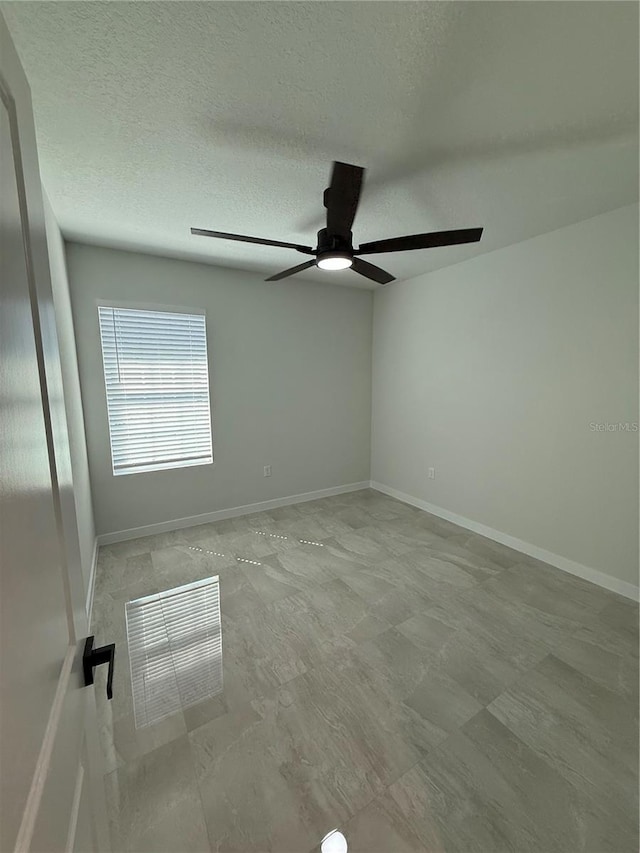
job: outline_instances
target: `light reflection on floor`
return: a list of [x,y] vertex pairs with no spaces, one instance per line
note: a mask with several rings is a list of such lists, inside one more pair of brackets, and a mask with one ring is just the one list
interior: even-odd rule
[[[637,852],[637,778],[627,759],[637,747],[638,605],[409,506],[369,491],[329,498],[309,505],[106,546],[99,550],[93,629],[98,642],[126,645],[125,602],[150,593],[218,575],[224,626],[224,692],[136,730],[129,673],[116,664],[114,701],[107,702],[102,671],[96,695],[107,771],[105,779],[114,850],[266,853],[370,851],[480,850],[492,853],[497,837],[505,848],[560,853],[585,849]],[[459,802],[473,804],[468,822],[458,820]],[[156,643],[159,661],[170,643],[163,614],[164,642]],[[173,703],[179,695],[176,669],[171,658]],[[146,690],[150,703],[159,691]],[[584,776],[585,761],[595,771]]]
[[347,853],[348,847],[346,839],[342,832],[335,828],[324,837],[321,843],[321,853]]
[[[128,602],[126,606],[127,638],[130,656],[131,677],[136,729],[151,725],[173,714],[223,692],[222,642],[219,580],[217,576]],[[223,553],[190,544],[189,550],[212,556],[225,557]],[[254,531],[256,535],[285,540],[291,537],[266,531]],[[247,557],[235,556],[236,562],[258,566],[263,563]],[[324,547],[322,542],[292,537],[300,544]]]
[[219,694],[223,688],[222,643],[219,578],[215,576],[126,603],[126,623],[130,660],[132,689],[136,728],[148,726],[183,709]]

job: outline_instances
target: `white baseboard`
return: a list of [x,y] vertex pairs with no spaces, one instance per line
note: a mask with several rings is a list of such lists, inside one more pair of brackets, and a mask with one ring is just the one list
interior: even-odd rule
[[87,622],[89,629],[91,626],[92,610],[96,575],[99,545],[97,536],[94,541],[94,545],[87,590],[86,603]]
[[635,601],[639,601],[639,587],[600,571],[576,562],[462,516],[378,482],[372,480],[369,487],[476,533],[590,582]]
[[276,508],[305,502],[369,488],[369,480],[280,498],[279,498],[197,515],[99,535],[97,539],[98,545],[105,545],[156,534],[190,527]]

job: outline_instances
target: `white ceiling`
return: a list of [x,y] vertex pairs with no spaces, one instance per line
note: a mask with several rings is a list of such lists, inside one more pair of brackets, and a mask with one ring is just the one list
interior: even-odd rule
[[[634,202],[638,195],[638,4],[633,2],[17,2],[1,4],[32,86],[43,179],[67,238],[188,258],[271,274],[303,260],[296,252],[190,236],[190,225],[315,245],[315,232],[323,225],[322,195],[334,158],[368,167],[367,182],[354,228],[355,243],[432,230],[485,226],[481,244],[370,257],[401,280]],[[369,286],[351,272],[325,273],[315,269],[302,277]]]

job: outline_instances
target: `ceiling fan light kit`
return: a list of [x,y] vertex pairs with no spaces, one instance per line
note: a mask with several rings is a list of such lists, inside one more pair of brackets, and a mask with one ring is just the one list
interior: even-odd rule
[[350,268],[353,264],[353,258],[346,253],[342,254],[331,254],[318,256],[316,264],[320,269],[327,270],[340,270]]
[[330,185],[325,191],[323,199],[327,214],[327,226],[318,232],[316,248],[286,242],[191,227],[191,233],[195,235],[288,248],[314,257],[304,263],[269,277],[265,281],[276,281],[315,266],[325,271],[351,269],[362,276],[383,285],[395,280],[393,275],[357,256],[400,251],[405,251],[476,242],[481,239],[483,228],[478,228],[436,232],[399,237],[362,244],[357,249],[353,248],[352,226],[359,203],[365,171],[362,167],[334,161]]

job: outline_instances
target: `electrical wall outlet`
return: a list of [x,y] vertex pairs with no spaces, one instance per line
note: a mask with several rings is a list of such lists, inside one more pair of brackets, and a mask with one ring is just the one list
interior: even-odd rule
[[429,467],[428,470],[428,478],[431,479],[435,479],[435,468],[433,467]]
[[272,473],[272,469],[271,465],[265,465],[264,467],[264,471],[263,476],[266,477],[270,477]]

